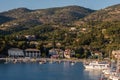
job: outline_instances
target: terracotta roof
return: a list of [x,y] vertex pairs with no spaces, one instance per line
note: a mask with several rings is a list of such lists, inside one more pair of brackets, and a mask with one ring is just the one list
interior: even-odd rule
[[35,49],[25,49],[25,51],[39,51],[41,50]]

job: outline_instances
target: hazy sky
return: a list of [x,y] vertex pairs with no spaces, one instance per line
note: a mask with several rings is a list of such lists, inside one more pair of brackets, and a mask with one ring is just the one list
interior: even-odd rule
[[100,9],[105,8],[105,7],[117,4],[120,4],[120,0],[0,0],[0,12],[5,11],[16,8],[23,7],[30,9],[41,9],[55,7],[67,6],[71,5],[75,5],[82,6],[88,8],[97,10]]

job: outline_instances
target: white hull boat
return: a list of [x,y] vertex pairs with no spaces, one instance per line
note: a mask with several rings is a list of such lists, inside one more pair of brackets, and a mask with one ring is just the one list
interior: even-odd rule
[[90,62],[89,64],[84,64],[85,69],[107,69],[109,65],[108,63],[104,62],[92,61],[94,62]]

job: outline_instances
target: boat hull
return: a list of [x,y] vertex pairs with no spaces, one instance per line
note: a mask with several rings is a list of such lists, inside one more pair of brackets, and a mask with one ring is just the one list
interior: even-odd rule
[[86,65],[87,64],[84,65],[85,69],[107,69],[109,65],[110,64],[104,63],[92,62],[90,63]]
[[84,65],[85,69],[107,69],[107,67],[96,66],[92,66],[86,65],[85,66]]

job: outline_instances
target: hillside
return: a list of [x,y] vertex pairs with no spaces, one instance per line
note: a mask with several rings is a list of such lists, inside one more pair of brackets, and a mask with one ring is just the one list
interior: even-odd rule
[[68,6],[66,7],[62,7],[54,8],[44,9],[34,10],[30,10],[25,8],[21,8],[10,10],[9,11],[0,13],[1,16],[10,17],[8,18],[13,18],[13,20],[6,21],[2,22],[0,20],[0,23],[2,23],[4,24],[1,24],[0,29],[3,30],[9,30],[14,29],[15,32],[15,30],[18,31],[26,29],[30,29],[28,28],[33,27],[37,25],[44,24],[59,25],[66,25],[70,24],[74,21],[78,20],[88,15],[93,12],[95,11],[93,10],[92,10],[78,6]]
[[80,21],[76,21],[75,25],[76,23],[78,25],[84,22],[98,21],[109,21],[107,22],[112,21],[120,21],[120,4],[116,4],[118,5],[115,5],[108,7],[104,9],[99,10],[93,13],[92,13],[84,18],[79,20]]
[[[11,10],[7,12],[0,13],[0,23],[1,21],[0,30],[0,44],[2,45],[0,48],[0,52],[3,52],[12,47],[15,47],[23,49],[30,48],[35,48],[40,49],[41,45],[47,48],[44,49],[51,49],[53,46],[57,48],[61,48],[64,49],[69,48],[75,50],[76,54],[77,54],[78,58],[82,58],[86,56],[89,57],[89,53],[93,51],[101,51],[106,56],[108,55],[109,51],[120,49],[120,19],[119,21],[120,16],[119,14],[120,10],[119,9],[120,5],[114,5],[101,10],[96,11],[81,7],[77,6],[70,6],[57,8],[53,8],[36,10],[31,10],[24,8],[20,8]],[[30,40],[25,36],[31,36]],[[32,38],[34,35],[34,39]]]
[[33,10],[30,10],[26,8],[18,8],[16,9],[8,10],[8,11],[0,13],[1,15],[13,18],[19,18],[26,14],[27,13],[31,12]]
[[0,24],[13,20],[14,19],[10,17],[2,16],[0,15]]

